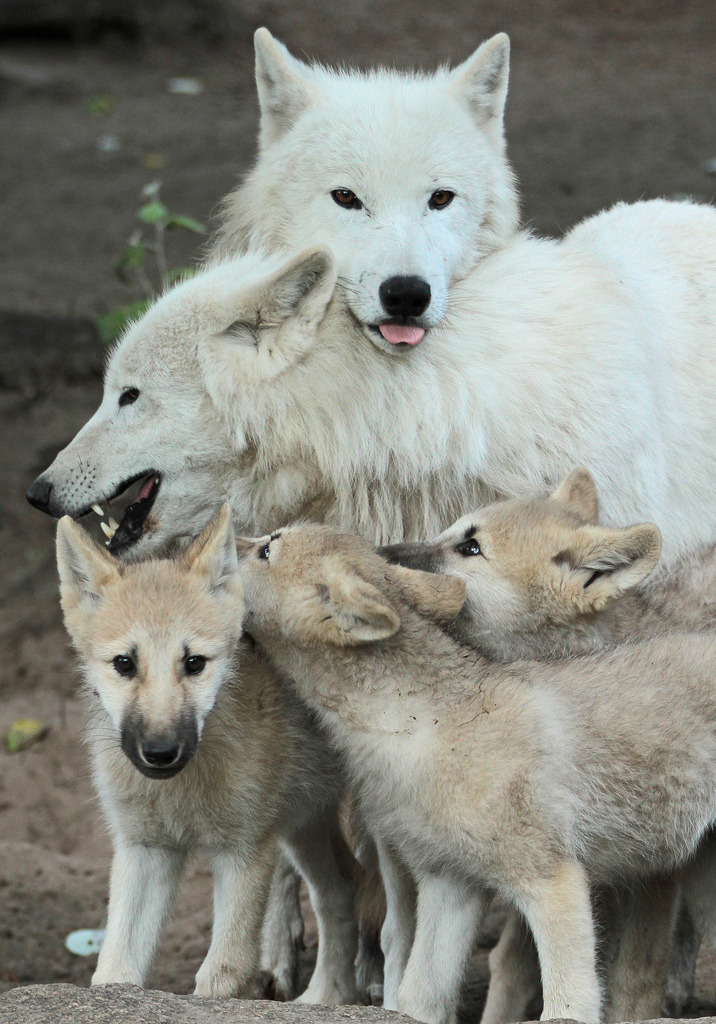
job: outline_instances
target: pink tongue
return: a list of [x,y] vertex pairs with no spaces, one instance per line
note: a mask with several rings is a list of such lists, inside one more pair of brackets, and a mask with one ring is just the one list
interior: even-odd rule
[[135,500],[137,502],[146,498],[150,495],[154,486],[155,475],[151,475],[142,485]]
[[398,344],[402,343],[410,345],[417,345],[422,339],[425,333],[423,328],[415,326],[388,324],[383,324],[378,326],[381,334],[390,344]]

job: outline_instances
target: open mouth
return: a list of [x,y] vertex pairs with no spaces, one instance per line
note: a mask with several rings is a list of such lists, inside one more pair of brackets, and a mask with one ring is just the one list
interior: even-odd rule
[[141,480],[141,485],[134,500],[128,505],[119,524],[110,515],[107,522],[104,521],[105,512],[100,503],[92,504],[91,509],[104,520],[99,524],[106,538],[106,544],[110,552],[115,554],[124,550],[136,543],[142,535],[147,517],[156,499],[161,483],[161,475],[155,470],[146,470],[122,482],[111,496],[106,501],[111,502],[122,495],[134,484]]
[[416,346],[423,338],[426,332],[424,327],[417,324],[403,321],[385,321],[378,324],[368,325],[370,330],[379,334],[392,345],[399,346]]

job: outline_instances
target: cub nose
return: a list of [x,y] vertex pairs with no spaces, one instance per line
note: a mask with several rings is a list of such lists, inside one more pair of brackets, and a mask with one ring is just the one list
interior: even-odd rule
[[171,766],[179,759],[181,752],[181,748],[174,740],[158,740],[146,741],[141,746],[141,755],[145,762],[152,767],[157,768],[166,768]]
[[418,317],[426,310],[430,303],[431,295],[430,285],[422,278],[415,276],[394,276],[382,282],[379,289],[379,298],[384,309],[389,316],[403,318]]
[[52,491],[52,484],[40,475],[31,485],[26,492],[26,497],[29,503],[38,509],[44,512],[49,512],[49,505],[50,495]]

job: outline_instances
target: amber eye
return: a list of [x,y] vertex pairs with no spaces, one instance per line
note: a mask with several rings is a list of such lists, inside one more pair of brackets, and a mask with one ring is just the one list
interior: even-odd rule
[[464,557],[470,557],[479,555],[482,553],[478,542],[475,538],[469,538],[456,546],[455,551]]
[[451,203],[456,193],[443,189],[439,189],[432,193],[428,205],[430,209],[443,209]]
[[113,660],[113,665],[118,674],[124,677],[129,678],[133,677],[136,673],[136,665],[133,659],[127,655],[117,655]]
[[348,209],[360,209],[364,206],[352,190],[340,188],[332,191],[331,196],[338,205]]

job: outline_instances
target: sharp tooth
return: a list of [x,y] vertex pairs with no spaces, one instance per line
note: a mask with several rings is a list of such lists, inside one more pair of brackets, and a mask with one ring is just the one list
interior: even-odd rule
[[158,485],[160,479],[158,475],[156,477],[155,475],[154,481],[155,485]]
[[102,519],[104,515],[104,511],[98,503],[94,503],[91,507],[94,512]]
[[102,530],[106,537],[110,540],[112,539],[115,533],[115,529],[111,528],[107,523],[101,522],[100,526]]
[[113,532],[117,530],[119,526],[119,524],[114,518],[110,516],[108,520],[110,528],[111,528]]

